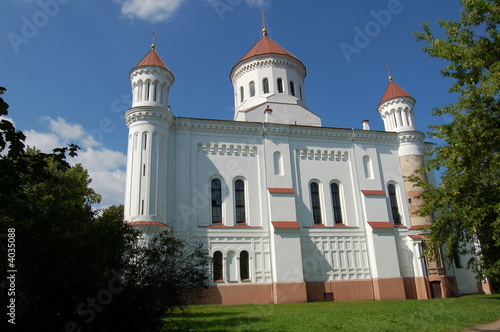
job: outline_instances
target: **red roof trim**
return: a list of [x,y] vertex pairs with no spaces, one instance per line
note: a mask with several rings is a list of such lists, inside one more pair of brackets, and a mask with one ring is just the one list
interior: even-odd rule
[[417,235],[408,235],[411,239],[416,240],[422,240],[422,237]]
[[271,193],[278,193],[291,194],[295,194],[295,190],[292,188],[268,188],[268,191]]
[[362,193],[366,196],[384,196],[386,195],[384,191],[382,190],[361,190]]
[[160,226],[169,227],[165,224],[160,222],[152,221],[134,221],[132,222],[128,222],[127,224],[132,226],[141,225],[149,225]]
[[389,222],[368,222],[369,225],[373,228],[386,228],[386,229],[390,228],[394,228],[394,226]]
[[272,223],[275,229],[276,228],[295,229],[299,229],[300,227],[300,225],[295,221],[273,221]]
[[429,224],[427,225],[420,225],[412,226],[408,229],[411,230],[417,230],[430,227],[431,225]]

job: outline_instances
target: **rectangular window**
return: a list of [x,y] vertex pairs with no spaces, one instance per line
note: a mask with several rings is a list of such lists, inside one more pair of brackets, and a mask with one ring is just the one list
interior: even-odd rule
[[212,223],[221,223],[222,221],[222,202],[221,181],[218,179],[213,179],[211,185],[211,189],[212,219]]
[[340,194],[340,189],[338,184],[336,183],[332,183],[331,186],[331,190],[333,207],[333,211],[335,223],[343,223],[341,207]]
[[313,220],[315,224],[322,224],[321,209],[319,190],[319,187],[317,183],[313,182],[310,186],[311,196],[311,200],[313,216]]
[[236,222],[239,223],[244,223],[246,222],[245,213],[245,199],[244,182],[241,180],[237,180],[235,183],[235,198],[236,218]]

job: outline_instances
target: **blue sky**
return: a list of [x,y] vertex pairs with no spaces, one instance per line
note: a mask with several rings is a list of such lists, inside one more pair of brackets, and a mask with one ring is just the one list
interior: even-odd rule
[[420,30],[420,22],[431,22],[437,35],[441,35],[435,22],[439,18],[457,20],[460,8],[458,1],[414,0],[312,0],[107,0],[95,1],[73,0],[3,0],[0,4],[0,85],[8,88],[4,98],[10,105],[10,117],[18,128],[28,135],[27,143],[47,151],[71,142],[79,144],[83,148],[78,159],[89,171],[94,189],[103,195],[103,205],[121,204],[123,199],[127,135],[123,114],[129,108],[131,94],[128,73],[151,48],[152,31],[156,31],[157,50],[176,77],[168,99],[173,113],[180,116],[231,120],[233,116],[233,89],[229,79],[230,68],[260,39],[262,10],[266,12],[269,37],[299,58],[308,68],[303,94],[310,110],[322,117],[323,126],[351,128],[361,128],[361,120],[368,119],[373,130],[383,130],[383,124],[375,109],[388,83],[386,66],[390,65],[394,80],[417,100],[415,115],[418,128],[425,132],[429,124],[440,123],[447,120],[431,116],[431,108],[450,104],[455,99],[447,91],[452,82],[438,74],[446,62],[428,57],[421,50],[423,42],[416,42],[411,32]]

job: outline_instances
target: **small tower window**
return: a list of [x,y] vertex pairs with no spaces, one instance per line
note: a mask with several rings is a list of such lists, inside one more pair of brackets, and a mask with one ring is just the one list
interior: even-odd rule
[[222,194],[221,181],[218,179],[213,179],[211,183],[211,196],[212,218],[212,223],[221,223],[222,221]]
[[145,100],[148,101],[150,100],[150,89],[151,83],[148,81],[146,85],[146,96]]
[[243,102],[244,98],[244,90],[242,85],[240,88],[240,102]]
[[340,189],[338,183],[333,182],[331,185],[331,193],[332,197],[333,209],[334,219],[335,223],[343,223],[341,207],[340,194]]
[[401,224],[401,216],[399,212],[398,203],[395,185],[393,184],[389,184],[388,186],[388,190],[391,207],[394,224]]
[[246,222],[245,215],[245,196],[244,183],[242,180],[239,180],[235,181],[235,198],[236,218],[236,222],[239,223],[244,223]]
[[264,78],[262,82],[263,86],[263,92],[264,94],[269,93],[269,82],[268,78]]
[[290,81],[290,94],[293,96],[295,96],[295,91],[294,82],[292,81]]
[[250,97],[256,96],[255,95],[255,83],[256,82],[252,81],[249,83]]
[[299,86],[300,100],[303,100],[303,97],[302,86]]
[[311,203],[313,215],[313,220],[315,224],[322,224],[321,209],[319,190],[319,186],[318,183],[314,182],[313,181],[310,185],[311,199]]
[[283,87],[283,80],[280,78],[278,78],[277,81],[277,85],[278,93],[282,93],[284,92]]

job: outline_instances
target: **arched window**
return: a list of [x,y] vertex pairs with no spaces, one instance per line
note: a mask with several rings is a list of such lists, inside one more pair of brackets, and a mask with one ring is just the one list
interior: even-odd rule
[[295,91],[294,82],[292,81],[290,81],[290,94],[293,96],[295,96]]
[[343,223],[341,207],[340,194],[340,189],[338,183],[332,183],[331,186],[331,193],[332,197],[333,209],[334,220],[336,224],[339,223]]
[[150,88],[151,84],[149,80],[146,85],[146,99],[144,100],[149,101],[150,99]]
[[211,196],[212,218],[212,223],[221,223],[222,221],[222,192],[221,181],[218,179],[213,179],[211,183]]
[[278,78],[277,81],[277,85],[278,93],[282,93],[284,92],[283,87],[283,80],[280,78]]
[[220,251],[216,251],[213,256],[213,277],[214,282],[222,282],[223,280],[223,256],[221,252]]
[[269,82],[268,78],[265,78],[262,80],[263,90],[264,95],[265,93],[269,93]]
[[244,223],[246,222],[245,213],[245,196],[244,183],[242,180],[238,180],[236,181],[235,182],[235,202],[236,222],[239,223]]
[[395,185],[393,184],[389,184],[388,186],[388,190],[391,207],[394,224],[401,224],[401,216],[399,212],[398,203]]
[[311,199],[312,208],[313,216],[313,220],[315,224],[322,224],[321,209],[319,190],[319,187],[317,183],[313,181],[310,185]]
[[249,255],[247,251],[242,251],[240,254],[240,279],[241,281],[250,280],[249,267]]
[[274,174],[277,175],[283,175],[283,164],[281,152],[277,151],[273,153],[274,165]]
[[237,281],[237,270],[236,253],[233,251],[228,251],[226,257],[226,281],[232,282]]
[[364,174],[366,179],[373,179],[373,169],[371,159],[368,155],[364,155],[363,158]]
[[252,81],[249,83],[250,97],[253,97],[255,94],[255,83],[256,82]]
[[244,98],[244,90],[242,85],[240,88],[240,102],[243,102]]

